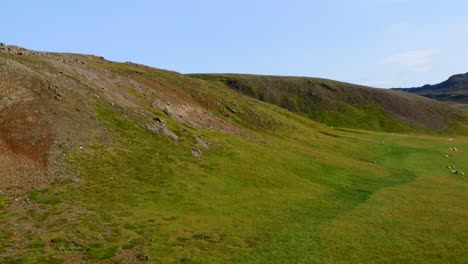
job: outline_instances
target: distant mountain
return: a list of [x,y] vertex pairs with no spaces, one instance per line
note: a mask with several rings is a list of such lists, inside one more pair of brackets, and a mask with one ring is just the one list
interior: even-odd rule
[[463,74],[458,74],[452,76],[447,80],[438,84],[432,85],[425,85],[421,87],[411,88],[397,88],[394,90],[399,90],[407,92],[421,95],[429,98],[441,101],[451,102],[464,104],[468,104],[468,73]]

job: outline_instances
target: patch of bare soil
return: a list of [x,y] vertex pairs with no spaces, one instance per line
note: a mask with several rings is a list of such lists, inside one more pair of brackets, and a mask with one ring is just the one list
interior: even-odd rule
[[[177,87],[170,87],[161,85],[158,81],[136,74],[117,74],[113,73],[108,70],[96,67],[87,61],[87,57],[64,54],[55,56],[42,56],[42,59],[54,67],[61,70],[59,75],[54,75],[56,86],[61,87],[69,87],[80,86],[73,90],[73,92],[88,90],[92,92],[95,98],[102,98],[112,104],[132,111],[136,113],[140,116],[146,116],[150,113],[147,108],[148,104],[160,109],[177,121],[193,127],[216,129],[238,134],[243,133],[240,129],[215,116],[201,106],[195,101],[184,91]],[[65,92],[66,101],[70,96]],[[89,94],[84,95],[87,99]],[[133,89],[133,93],[128,91]]]
[[137,264],[144,263],[150,261],[150,258],[143,253],[143,248],[141,246],[130,249],[127,249],[120,251],[117,255],[112,258],[112,260],[118,263],[127,264]]
[[21,108],[17,106],[3,113],[0,122],[0,138],[10,151],[18,155],[26,157],[44,168],[47,166],[47,153],[51,144],[50,127],[44,120],[40,120],[38,113],[30,110]]
[[47,175],[46,170],[38,163],[22,155],[17,154],[13,152],[2,142],[0,142],[0,152],[1,150],[0,159],[0,190],[1,190],[12,195],[20,195],[38,186],[49,183],[51,180]]
[[67,264],[84,264],[86,263],[85,259],[84,254],[76,252],[70,256],[66,257],[64,263]]
[[0,189],[6,193],[15,196],[24,194],[34,189],[46,186],[54,180],[73,177],[63,166],[64,155],[63,150],[75,149],[84,144],[91,133],[98,134],[97,124],[86,113],[75,110],[70,102],[65,103],[50,99],[41,99],[32,101],[17,103],[0,111]]
[[199,107],[195,101],[182,91],[178,91],[176,88],[164,87],[155,81],[142,76],[135,76],[134,78],[145,87],[152,90],[157,93],[153,98],[147,98],[153,100],[152,106],[161,109],[172,118],[178,121],[193,127],[202,127],[221,130],[238,134],[242,133],[240,129],[218,118],[200,106]]
[[49,183],[52,180],[47,176],[48,154],[51,144],[50,126],[43,119],[42,121],[37,112],[21,107],[19,105],[0,112],[0,189],[13,194],[19,194],[32,189],[43,184]]

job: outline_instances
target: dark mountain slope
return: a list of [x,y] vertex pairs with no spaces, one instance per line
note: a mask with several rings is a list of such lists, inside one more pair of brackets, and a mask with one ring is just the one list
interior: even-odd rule
[[463,74],[458,74],[452,76],[447,80],[438,84],[432,85],[427,84],[421,87],[409,88],[397,88],[394,90],[399,90],[424,96],[433,99],[441,101],[451,102],[464,104],[468,104],[468,73]]
[[404,93],[400,91],[378,89],[318,78],[247,75],[225,74],[193,74],[189,76],[202,79],[221,82],[233,89],[266,102],[278,105],[291,111],[304,114],[312,119],[329,125],[387,131],[405,131],[423,129],[441,131],[448,131],[457,127],[458,123],[466,121],[466,115],[455,109],[446,105],[420,96]]

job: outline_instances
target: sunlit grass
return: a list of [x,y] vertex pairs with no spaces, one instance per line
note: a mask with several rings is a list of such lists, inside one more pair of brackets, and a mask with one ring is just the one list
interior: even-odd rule
[[[5,209],[12,205],[0,198],[0,260],[4,263],[59,263],[77,252],[88,262],[113,262],[112,258],[126,250],[138,250],[137,258],[157,263],[333,263],[444,262],[463,263],[467,261],[467,179],[459,174],[451,174],[446,165],[453,164],[461,171],[468,172],[467,154],[468,138],[459,136],[444,136],[384,133],[328,127],[274,106],[254,101],[224,88],[164,71],[156,71],[120,64],[108,64],[107,68],[118,74],[140,74],[157,79],[169,88],[180,86],[200,104],[227,122],[241,128],[243,133],[235,134],[208,129],[195,129],[167,118],[168,125],[178,131],[186,130],[185,138],[175,142],[147,131],[142,123],[126,114],[125,110],[101,101],[95,106],[93,115],[104,131],[79,148],[66,150],[66,166],[70,173],[78,177],[77,183],[70,180],[57,181],[47,188],[33,191],[27,195],[33,205],[28,211],[11,214]],[[204,150],[201,159],[193,157],[191,151],[195,144],[191,132],[204,137],[210,144],[210,150]],[[234,117],[224,115],[225,105],[236,104],[238,114]],[[21,225],[29,228],[20,236],[12,232],[12,225]],[[455,145],[460,149],[449,160],[443,156]],[[15,256],[9,251],[14,245],[17,249]]]

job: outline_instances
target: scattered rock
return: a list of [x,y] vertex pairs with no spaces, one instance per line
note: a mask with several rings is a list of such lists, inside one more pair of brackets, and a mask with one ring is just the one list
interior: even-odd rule
[[174,140],[178,140],[180,138],[166,126],[166,121],[158,117],[156,118],[155,119],[156,123],[147,125],[147,130],[151,131],[152,132],[161,136],[165,136],[170,138]]
[[192,152],[191,152],[193,156],[197,158],[201,158],[202,154],[201,150],[200,150],[196,148],[192,149]]
[[61,101],[64,99],[65,95],[62,88],[59,87],[59,85],[46,81],[45,83],[44,81],[45,88],[46,86],[50,94],[50,96],[59,101]]
[[166,126],[166,121],[158,117],[157,117],[155,118],[154,119],[154,120],[163,126]]
[[61,101],[63,100],[65,95],[61,92],[57,93],[54,97],[56,100]]
[[18,55],[27,55],[31,53],[32,52],[28,50],[17,46],[7,45],[3,43],[1,43],[0,48],[1,51],[7,52]]
[[237,112],[235,109],[229,106],[226,106],[227,109],[234,114],[238,113]]
[[155,101],[152,103],[152,107],[155,108],[159,108],[160,104],[160,102],[159,101]]
[[209,143],[203,139],[199,137],[195,137],[196,141],[198,145],[199,146],[205,149],[209,149]]
[[171,115],[170,111],[166,108],[164,109],[163,110],[163,111],[166,115],[170,117]]

